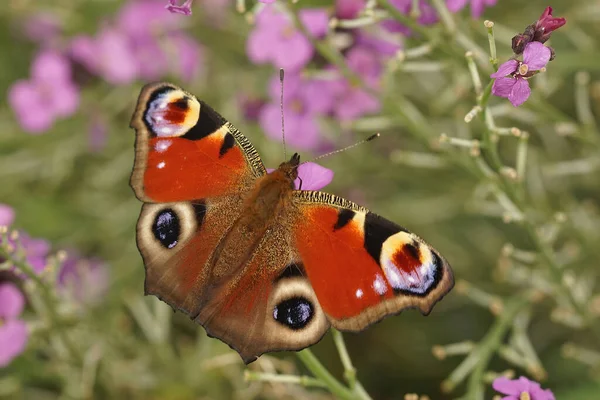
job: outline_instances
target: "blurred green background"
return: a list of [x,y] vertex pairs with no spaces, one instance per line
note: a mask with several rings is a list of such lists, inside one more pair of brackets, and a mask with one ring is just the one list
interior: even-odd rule
[[[0,104],[0,201],[14,207],[17,217],[14,226],[50,241],[55,249],[76,248],[83,254],[104,259],[110,267],[110,289],[101,303],[65,323],[88,358],[91,349],[99,349],[96,384],[84,398],[181,399],[308,398],[309,393],[294,386],[244,382],[242,361],[226,345],[208,337],[181,313],[162,317],[172,326],[168,341],[152,340],[139,322],[143,308],[163,315],[157,299],[143,299],[143,265],[135,244],[135,226],[141,205],[128,185],[133,161],[134,132],[127,126],[144,80],[118,86],[76,70],[76,81],[82,90],[80,108],[73,116],[57,121],[49,131],[35,135],[24,133],[6,100]],[[456,279],[469,281],[474,287],[502,299],[533,286],[531,275],[498,278],[506,243],[523,250],[538,251],[521,223],[504,223],[498,203],[478,196],[485,184],[474,171],[469,150],[438,143],[441,132],[453,137],[480,138],[485,126],[479,119],[465,125],[463,118],[476,102],[461,45],[434,26],[443,44],[423,59],[439,67],[433,71],[400,69],[393,73],[384,92],[410,103],[411,109],[388,95],[380,115],[385,123],[368,116],[343,129],[333,120],[323,120],[324,132],[339,148],[381,130],[382,136],[377,141],[326,159],[321,164],[335,171],[335,178],[327,190],[357,202],[421,235],[451,262]],[[569,22],[551,38],[557,59],[549,63],[547,72],[531,80],[534,94],[526,104],[516,110],[505,99],[491,98],[497,125],[527,130],[530,135],[524,190],[527,217],[540,229],[550,229],[556,211],[568,216],[552,246],[564,270],[591,279],[598,277],[599,242],[600,158],[597,122],[582,119],[576,79],[589,80],[584,89],[592,113],[600,113],[600,3],[594,1],[499,0],[496,6],[485,9],[484,18],[496,21],[496,38],[500,63],[511,57],[510,38],[536,19],[548,4]],[[427,394],[431,399],[458,398],[464,386],[447,395],[439,387],[464,357],[439,359],[432,355],[432,346],[483,339],[496,319],[490,311],[455,289],[426,318],[411,309],[357,334],[344,335],[360,380],[374,399],[402,399],[405,393]],[[267,138],[256,121],[245,118],[241,98],[267,99],[267,84],[275,68],[248,62],[244,45],[251,27],[230,1],[219,23],[211,23],[213,2],[195,1],[192,16],[180,18],[182,29],[204,46],[202,72],[190,82],[164,75],[203,99],[244,132],[259,151],[267,167],[279,165],[283,156],[280,144]],[[60,22],[59,47],[77,34],[93,34],[119,12],[121,1],[44,1],[10,0],[0,8],[0,88],[5,94],[16,80],[28,78],[29,66],[40,45],[22,33],[29,20],[40,13],[52,14]],[[571,341],[598,351],[600,343],[585,329],[574,329],[551,318],[557,300],[551,293],[532,307],[527,334],[548,375],[542,386],[553,389],[558,399],[600,399],[599,369],[563,356],[562,345]],[[43,356],[46,339],[31,339],[28,351],[0,373],[1,382],[18,382],[18,390],[7,397],[30,399],[78,396],[82,367]],[[458,29],[487,51],[487,36],[481,20],[473,20],[466,9],[455,15]],[[252,369],[306,372],[291,353],[280,353],[252,365]],[[331,371],[340,378],[342,369],[329,334],[312,350]],[[516,162],[518,139],[502,136],[498,145],[503,163],[511,167]],[[396,114],[397,109],[416,110],[426,124],[417,129]],[[486,370],[501,371],[512,368],[522,375],[528,372],[495,355]],[[103,127],[105,144],[94,150],[90,144],[96,121]],[[422,38],[406,38],[406,49],[422,44]],[[332,2],[300,1],[300,5],[332,6]],[[536,272],[546,270],[543,259],[529,267]],[[327,392],[316,391],[313,398],[328,398]],[[202,364],[216,358],[217,367]],[[489,82],[485,72],[480,72],[485,86]],[[580,160],[580,170],[568,163]],[[303,159],[318,155],[304,152]]]

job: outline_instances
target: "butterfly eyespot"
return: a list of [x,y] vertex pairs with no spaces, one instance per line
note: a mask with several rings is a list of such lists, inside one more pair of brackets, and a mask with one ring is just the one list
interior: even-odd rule
[[160,242],[163,247],[170,249],[176,246],[178,242],[181,230],[179,218],[175,212],[172,209],[168,208],[156,214],[152,228],[152,232],[157,240]]
[[144,120],[146,124],[155,135],[159,137],[177,137],[186,134],[198,121],[200,114],[200,104],[196,99],[191,97],[184,92],[173,88],[167,88],[157,92],[149,102],[144,115]]
[[314,316],[314,308],[311,302],[304,298],[300,297],[293,297],[283,301],[276,305],[273,311],[273,316],[275,320],[281,324],[286,326],[293,330],[297,330],[302,329],[307,326]]
[[436,284],[441,263],[438,256],[428,248],[422,245],[409,234],[405,232],[400,232],[391,236],[383,243],[380,262],[387,280],[392,288],[397,292],[406,292],[417,295],[426,295]]

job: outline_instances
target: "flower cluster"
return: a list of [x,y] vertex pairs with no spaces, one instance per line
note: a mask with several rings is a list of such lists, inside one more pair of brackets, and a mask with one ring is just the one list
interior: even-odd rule
[[512,59],[499,66],[498,71],[489,76],[496,79],[493,84],[492,93],[497,96],[507,98],[516,107],[521,105],[529,98],[531,91],[528,79],[541,71],[545,70],[546,64],[554,58],[554,51],[543,44],[549,39],[552,32],[567,23],[565,18],[552,18],[552,7],[547,7],[537,22],[528,26],[523,34],[516,35],[512,40],[512,48],[517,56],[522,54],[523,60]]
[[107,22],[94,36],[80,35],[70,38],[62,38],[60,23],[45,15],[34,15],[25,27],[26,36],[38,42],[40,49],[33,60],[29,79],[16,81],[9,90],[8,100],[22,129],[30,133],[42,133],[51,128],[55,121],[71,116],[77,111],[80,101],[80,82],[75,82],[74,71],[81,68],[113,85],[129,84],[138,79],[147,81],[160,79],[168,75],[184,81],[192,81],[202,72],[204,49],[195,39],[183,32],[177,17],[165,11],[163,0],[127,1],[112,21]]
[[[8,365],[11,361],[25,350],[30,334],[26,322],[22,317],[26,302],[26,297],[21,288],[21,283],[33,276],[28,274],[40,275],[47,269],[50,250],[50,243],[43,239],[32,238],[24,232],[14,230],[9,232],[8,228],[12,225],[15,215],[14,210],[8,205],[0,204],[0,250],[9,257],[4,259],[0,255],[0,263],[8,267],[9,275],[3,275],[0,281],[0,368]],[[45,282],[45,284],[55,285],[54,289],[64,301],[74,301],[81,305],[91,304],[101,298],[105,293],[108,287],[108,271],[105,264],[95,259],[86,259],[79,256],[76,252],[70,251],[63,260],[55,282]],[[23,263],[12,262],[18,259]],[[27,271],[22,270],[27,267]]]

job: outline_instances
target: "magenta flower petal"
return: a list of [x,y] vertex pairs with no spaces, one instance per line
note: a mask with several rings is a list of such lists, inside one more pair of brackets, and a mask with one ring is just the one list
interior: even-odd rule
[[518,78],[515,83],[508,97],[509,101],[513,104],[513,106],[517,107],[524,103],[529,97],[531,92],[529,84],[527,80],[522,78]]
[[13,359],[24,351],[28,338],[28,330],[26,325],[23,321],[17,320],[7,320],[0,327],[0,368],[7,366]]
[[[318,164],[311,162],[301,164],[298,168],[298,174],[302,181],[302,190],[320,190],[331,182],[334,175],[333,171]],[[296,189],[299,189],[300,180],[296,179],[295,183]]]
[[513,380],[503,377],[499,377],[493,381],[492,387],[497,391],[503,394],[512,395],[516,395],[520,394],[520,386],[517,381]]
[[204,64],[204,55],[203,50],[196,41],[187,35],[179,34],[169,38],[175,50],[176,57],[173,60],[177,74],[184,80],[191,81],[197,76]]
[[504,63],[499,66],[498,71],[490,75],[491,78],[499,78],[504,77],[513,73],[518,69],[519,63],[517,60],[511,59]]
[[278,42],[273,55],[273,61],[276,67],[283,68],[287,70],[295,70],[301,68],[307,64],[315,53],[311,43],[300,33],[296,33],[286,40]]
[[71,79],[71,68],[67,58],[53,51],[48,50],[44,50],[37,55],[34,60],[31,67],[31,72],[32,78],[37,79],[41,81],[53,83],[56,82],[62,82]]
[[357,17],[359,12],[365,7],[366,1],[364,0],[336,0],[335,3],[336,17],[343,19],[353,19]]
[[501,78],[497,78],[494,82],[492,88],[492,93],[497,96],[501,97],[508,98],[511,93],[512,89],[516,82],[516,78],[508,77],[503,77]]
[[13,84],[9,90],[8,99],[9,103],[14,111],[21,126],[24,130],[30,133],[41,133],[49,129],[52,125],[54,121],[54,117],[50,108],[46,107],[38,92],[36,85],[30,81],[20,80]]
[[13,208],[5,204],[0,203],[0,226],[10,226],[14,220],[15,214]]
[[551,57],[551,53],[550,49],[543,44],[539,42],[529,42],[525,47],[523,55],[523,63],[527,65],[530,71],[536,71],[546,66],[549,61]]
[[317,124],[316,116],[312,115],[305,115],[292,119],[290,117],[290,129],[286,128],[286,142],[294,147],[305,150],[311,150],[317,147],[321,143],[320,134],[320,130]]
[[446,3],[448,10],[454,13],[459,11],[465,7],[469,1],[470,0],[447,0]]
[[177,4],[176,0],[169,0],[169,4],[165,7],[169,12],[174,13],[185,15],[190,15],[192,14],[191,5],[193,0],[187,0],[182,4],[181,5]]
[[281,113],[280,108],[275,104],[271,103],[265,105],[262,110],[259,117],[259,121],[260,125],[267,135],[273,139],[281,139]]
[[2,283],[0,286],[0,328],[2,319],[10,319],[18,317],[23,310],[25,303],[24,297],[20,290],[12,283]]
[[308,30],[313,36],[320,37],[324,36],[327,33],[329,21],[329,18],[326,12],[322,9],[303,9],[300,14],[300,18],[302,22]]
[[66,82],[55,88],[54,97],[54,102],[52,105],[54,111],[57,116],[66,117],[74,113],[78,107],[80,98],[79,95],[79,90],[70,82]]

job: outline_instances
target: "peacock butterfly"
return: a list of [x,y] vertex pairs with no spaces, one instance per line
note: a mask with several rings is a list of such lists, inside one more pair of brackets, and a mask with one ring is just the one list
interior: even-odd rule
[[453,276],[448,262],[420,237],[352,202],[325,192],[293,189],[301,157],[295,154],[271,173],[267,172],[255,148],[243,134],[205,103],[171,83],[155,83],[142,88],[131,123],[136,132],[135,161],[130,183],[137,198],[144,202],[137,226],[137,244],[145,265],[145,293],[154,295],[203,326],[209,335],[220,339],[238,352],[246,364],[266,352],[302,349],[319,341],[331,325],[341,331],[360,331],[388,316],[415,306],[425,315],[453,287]]

